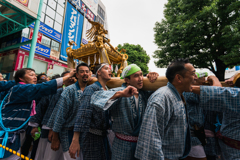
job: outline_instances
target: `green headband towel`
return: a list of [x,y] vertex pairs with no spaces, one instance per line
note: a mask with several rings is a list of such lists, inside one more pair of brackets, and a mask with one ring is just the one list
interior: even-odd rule
[[122,73],[121,79],[123,79],[141,70],[142,69],[135,64],[130,64],[132,65],[127,65],[129,66],[125,67]]
[[206,72],[196,72],[196,74],[198,78],[207,77],[208,75],[208,73]]

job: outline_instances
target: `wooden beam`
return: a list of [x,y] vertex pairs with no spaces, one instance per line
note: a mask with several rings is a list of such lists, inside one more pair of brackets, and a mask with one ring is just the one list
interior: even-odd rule
[[[159,76],[157,80],[153,83],[152,83],[147,79],[149,78],[144,77],[143,84],[143,90],[155,91],[156,90],[161,87],[166,86],[168,82],[167,78],[164,76]],[[107,86],[110,90],[112,88],[121,87],[121,86],[124,82],[124,80],[119,78],[120,77],[113,77],[107,82]],[[223,87],[231,87],[228,85],[224,83],[226,82],[221,82]],[[89,84],[92,84],[97,81],[97,78],[94,78],[93,81],[89,82]],[[205,85],[209,85],[207,82]]]

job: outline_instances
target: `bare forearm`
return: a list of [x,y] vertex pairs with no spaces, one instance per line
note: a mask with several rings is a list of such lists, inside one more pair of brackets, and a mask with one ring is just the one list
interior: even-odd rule
[[59,139],[59,133],[52,131],[53,139]]
[[192,86],[192,92],[196,94],[200,95],[200,86]]
[[110,99],[116,99],[121,97],[122,93],[122,91],[119,91],[115,93]]
[[73,139],[73,141],[77,141],[78,142],[79,141],[80,133],[81,132],[74,132]]

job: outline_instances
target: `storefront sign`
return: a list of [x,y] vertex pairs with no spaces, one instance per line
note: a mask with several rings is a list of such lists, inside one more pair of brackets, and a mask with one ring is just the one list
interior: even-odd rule
[[[35,54],[34,57],[36,59],[47,62],[47,63],[51,63],[52,64],[61,66],[67,68],[68,66],[67,65],[53,60],[40,56]],[[20,53],[24,55],[29,56],[29,52],[23,50],[19,50],[19,54]]]
[[24,54],[22,54],[21,50],[18,50],[18,55],[16,61],[15,70],[14,68],[15,71],[21,69],[23,67],[24,59]]
[[[41,45],[42,37],[42,33],[38,32],[37,43],[40,43]],[[31,28],[30,31],[29,39],[32,39],[34,29]]]
[[98,5],[98,0],[82,0],[83,3],[86,4],[87,7],[96,15],[97,15]]
[[27,7],[28,5],[29,0],[16,0],[25,6]]
[[[37,43],[36,46],[36,48],[35,53],[36,53],[38,54],[49,58],[50,56],[51,49],[47,47]],[[24,49],[28,51],[30,51],[31,45],[32,44],[28,44],[20,47],[20,48]],[[24,42],[30,40],[24,37],[22,37],[22,41],[20,42]]]
[[95,19],[95,15],[92,13],[90,9],[88,9],[84,3],[81,4],[81,8],[86,14],[86,18],[90,19],[88,20],[94,21]]
[[77,10],[68,2],[67,1],[67,6],[65,18],[63,36],[62,45],[60,55],[60,59],[64,61],[67,61],[67,55],[66,51],[67,47],[71,47],[70,46],[68,42],[74,41],[77,45],[72,47],[74,49],[80,48],[82,32],[83,22],[83,15]]
[[[40,32],[49,37],[59,42],[61,42],[62,36],[62,34],[53,29],[45,24],[41,22],[40,21],[39,32]],[[34,28],[34,24],[35,25],[33,22],[30,26],[32,28]]]
[[59,60],[60,52],[53,50],[51,50],[50,54],[50,58],[55,60]]

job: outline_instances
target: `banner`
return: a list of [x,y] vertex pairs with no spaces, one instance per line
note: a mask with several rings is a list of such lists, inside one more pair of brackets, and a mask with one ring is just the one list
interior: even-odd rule
[[75,8],[81,12],[83,13],[81,14],[85,14],[85,17],[92,21],[95,21],[95,17],[96,17],[94,13],[81,1],[79,0],[69,0],[69,1]]
[[88,42],[89,41],[91,40],[87,38],[86,34],[87,30],[88,30],[92,27],[91,22],[90,24],[86,18],[84,18],[83,30],[82,37],[82,42],[83,44],[87,44]]
[[[62,34],[53,29],[45,24],[41,22],[40,21],[39,32],[40,32],[49,37],[61,43],[62,35]],[[35,23],[33,23],[29,26],[32,28],[34,28]]]
[[[50,56],[51,49],[43,45],[36,43],[36,48],[35,53],[36,53],[38,54],[49,58]],[[30,51],[31,45],[32,44],[26,44],[28,45],[24,45],[20,47],[20,48],[24,49],[28,51]],[[24,42],[30,40],[24,37],[22,37],[22,41],[20,42]]]
[[61,45],[60,59],[64,61],[67,61],[67,57],[66,48],[70,46],[68,43],[69,41],[73,41],[78,45],[71,47],[74,49],[80,48],[82,34],[83,22],[83,15],[78,11],[68,2],[67,1],[67,6],[65,18],[63,35],[62,46]]

